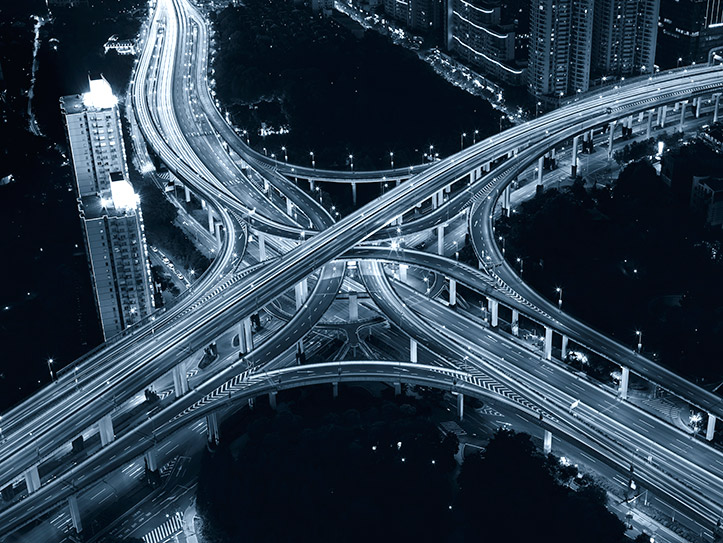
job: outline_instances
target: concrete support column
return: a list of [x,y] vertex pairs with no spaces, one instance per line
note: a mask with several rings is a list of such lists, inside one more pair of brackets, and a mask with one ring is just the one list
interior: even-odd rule
[[567,335],[562,335],[561,354],[561,358],[563,361],[566,359],[567,355],[569,339]]
[[257,232],[257,236],[259,248],[259,261],[265,261],[267,257],[266,250],[265,238],[265,234],[261,232]]
[[488,307],[490,314],[490,325],[493,327],[498,327],[498,320],[499,305],[497,301],[492,299],[488,298]]
[[456,298],[457,300],[456,291],[456,280],[451,278],[449,280],[449,305],[452,306],[456,305]]
[[437,251],[439,255],[444,255],[444,225],[439,225],[437,228]]
[[252,331],[251,320],[249,316],[243,320],[243,325],[245,341],[246,346],[248,351],[252,351],[254,347],[253,336]]
[[416,340],[412,338],[410,338],[410,362],[415,363],[419,362],[418,361],[418,344]]
[[537,186],[542,186],[543,176],[544,156],[542,156],[538,158],[537,179]]
[[185,201],[186,203],[190,203],[191,199],[191,193],[188,187],[184,185],[184,189]]
[[573,139],[572,151],[571,170],[571,177],[576,177],[577,173],[577,157],[579,145],[579,136],[575,136]]
[[545,329],[544,352],[544,356],[546,360],[551,360],[552,356],[552,344],[553,332],[552,328],[546,326]]
[[304,288],[305,284],[308,284],[306,279],[305,279],[295,284],[295,291],[296,309],[299,310],[302,306],[306,299],[304,293],[306,289]]
[[647,116],[646,139],[650,139],[652,134],[652,122],[654,111],[655,110],[648,110],[647,115]]
[[462,393],[458,393],[457,396],[457,403],[458,417],[460,421],[462,421],[464,416],[464,396]]
[[401,394],[401,383],[399,382],[395,382],[394,384],[393,382],[394,392],[395,396],[400,396]]
[[185,359],[173,367],[172,373],[174,386],[175,397],[179,398],[188,392],[188,385],[186,371],[186,364]]
[[314,180],[310,178],[309,181],[310,188],[310,192],[312,192],[312,194],[315,190],[315,182]]
[[99,432],[102,446],[105,446],[115,440],[115,436],[113,428],[112,418],[110,414],[108,414],[101,418],[98,424],[99,426]]
[[432,208],[435,209],[438,207],[437,194],[436,192],[432,194],[431,200],[432,204]]
[[338,387],[339,383],[337,382],[333,382],[332,385],[332,390],[333,398],[337,398],[338,396]]
[[288,198],[286,198],[286,213],[291,217],[293,217],[293,202]]
[[406,264],[401,264],[399,265],[399,269],[400,281],[401,281],[405,283],[407,282],[407,277],[408,265]]
[[629,382],[629,368],[625,367],[621,367],[621,378],[619,390],[619,394],[620,398],[624,400],[627,399],[628,388]]
[[439,191],[438,191],[437,195],[438,199],[438,205],[441,206],[444,204],[444,191],[443,189]]
[[721,95],[720,93],[713,94],[714,102],[713,119],[713,123],[717,123],[718,119],[719,103]]
[[215,234],[215,230],[213,212],[210,206],[208,208],[207,206],[208,220],[208,228],[210,233]]
[[519,311],[514,309],[512,310],[511,329],[511,333],[515,336],[519,336]]
[[485,173],[489,173],[491,170],[491,162],[486,162],[482,167],[482,171]]
[[77,500],[77,496],[74,494],[68,497],[68,503],[69,511],[73,528],[75,529],[76,533],[82,532],[82,525],[80,513]]
[[222,243],[221,229],[222,225],[220,221],[214,221],[215,232],[215,236],[217,241],[219,245],[219,247]]
[[700,113],[702,100],[702,97],[698,97],[694,102],[695,106],[695,117],[698,118],[700,117]]
[[269,403],[271,408],[275,410],[277,407],[277,392],[275,391],[271,391],[273,392],[269,392]]
[[668,106],[664,105],[659,108],[658,118],[659,120],[659,124],[660,128],[664,128],[666,119]]
[[204,199],[202,197],[201,202],[201,206],[203,210],[204,208],[204,211],[207,207],[207,205]]
[[356,182],[352,182],[351,184],[352,196],[352,201],[354,206],[358,205],[357,204],[357,187]]
[[349,293],[349,320],[354,321],[358,320],[358,296],[356,292],[352,292],[354,293]]
[[614,121],[609,124],[609,132],[608,155],[608,159],[611,159],[613,155],[613,145],[615,128],[616,122]]
[[508,184],[503,191],[502,200],[502,207],[504,215],[508,217],[510,216],[510,194],[511,188]]
[[31,494],[38,490],[41,486],[38,470],[37,463],[29,468],[24,472],[24,477],[28,494]]
[[219,443],[220,437],[217,416],[214,411],[206,416],[207,436],[208,442],[215,445]]
[[238,333],[239,347],[239,351],[244,354],[248,352],[249,350],[247,347],[245,339],[245,334],[243,321],[238,322]]
[[681,108],[678,131],[682,133],[683,131],[683,127],[685,119],[686,109],[687,105],[687,101],[685,101],[680,103],[681,107]]
[[153,447],[145,452],[144,457],[145,463],[149,471],[154,472],[158,470],[157,459],[157,454],[155,449]]
[[706,440],[711,441],[713,440],[714,436],[716,422],[716,418],[713,414],[708,414],[708,418],[706,434]]
[[544,432],[543,450],[544,454],[548,454],[551,452],[552,444],[552,434],[547,428]]

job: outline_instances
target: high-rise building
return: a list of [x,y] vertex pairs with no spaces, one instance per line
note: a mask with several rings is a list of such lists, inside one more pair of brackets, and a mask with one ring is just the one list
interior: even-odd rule
[[592,38],[593,15],[594,9],[593,0],[532,0],[530,11],[530,35],[527,79],[529,92],[538,98],[558,99],[564,96],[587,90],[589,85]]
[[447,48],[454,51],[468,63],[499,80],[509,84],[523,84],[524,68],[516,62],[516,32],[514,23],[503,21],[503,5],[498,2],[484,2],[480,0],[448,0]]
[[658,40],[656,63],[663,69],[707,61],[710,50],[723,48],[723,2],[719,0],[661,0],[660,10]]
[[435,35],[442,31],[442,12],[443,0],[384,0],[384,11],[387,16],[414,31],[427,35]]
[[654,68],[660,0],[595,0],[594,9],[592,47],[592,68],[596,76],[620,77],[654,72]]
[[117,102],[107,81],[101,79],[90,79],[90,91],[84,94],[61,97],[61,109],[64,114],[74,170],[89,262],[96,297],[96,301],[105,339],[109,338],[151,313],[153,308],[152,284],[142,217],[138,196],[134,192],[129,180]]

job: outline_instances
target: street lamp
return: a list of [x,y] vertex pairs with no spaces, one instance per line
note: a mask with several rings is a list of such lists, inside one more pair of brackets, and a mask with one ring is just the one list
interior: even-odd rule
[[350,166],[351,171],[353,171],[354,170],[353,155],[351,154],[349,154]]
[[310,156],[311,164],[313,169],[315,169],[315,158],[313,150],[312,152],[311,150],[309,154]]
[[266,148],[264,146],[263,151],[266,157],[267,155],[268,157],[268,153]]
[[389,153],[390,159],[390,165],[391,169],[394,169],[394,152],[390,151]]
[[637,349],[638,353],[642,353],[642,331],[639,330],[635,332],[637,337]]
[[246,144],[249,145],[249,137],[248,132],[247,130],[243,130],[242,133],[242,135],[244,135],[246,139]]
[[284,158],[285,162],[288,162],[288,157],[287,150],[285,146],[282,146],[281,148],[284,154]]
[[562,288],[557,286],[556,291],[558,294],[558,309],[561,310],[562,304]]
[[53,368],[52,366],[54,362],[54,359],[52,358],[48,358],[47,363],[51,380],[52,381],[56,380],[54,378]]
[[460,149],[463,150],[464,146],[464,138],[466,137],[466,133],[462,133],[460,137]]
[[477,143],[476,142],[476,137],[478,136],[479,132],[479,130],[475,129],[473,135],[473,144]]
[[516,260],[519,263],[520,267],[520,274],[524,273],[523,272],[523,259],[519,257],[517,257]]

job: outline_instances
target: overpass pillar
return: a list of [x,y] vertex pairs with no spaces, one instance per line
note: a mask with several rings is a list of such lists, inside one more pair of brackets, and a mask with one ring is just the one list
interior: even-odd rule
[[246,339],[243,320],[238,323],[238,333],[239,347],[239,351],[244,354],[250,351],[246,343]]
[[75,529],[76,533],[82,532],[82,525],[80,513],[77,500],[77,496],[74,494],[68,497],[68,503],[69,511],[73,528]]
[[201,205],[203,210],[204,208],[204,211],[207,207],[207,203],[206,205],[205,199],[202,198],[201,201]]
[[157,459],[157,454],[155,448],[152,448],[147,450],[144,454],[144,459],[146,466],[149,471],[154,472],[158,470]]
[[682,133],[683,131],[683,125],[684,125],[686,109],[687,105],[687,101],[684,101],[680,103],[681,107],[681,108],[678,131]]
[[462,421],[464,416],[464,396],[462,393],[458,393],[457,396],[457,405],[458,417],[460,421]]
[[437,194],[438,198],[438,205],[441,206],[444,204],[444,189],[440,189]]
[[190,203],[191,199],[191,193],[189,188],[187,187],[189,186],[184,185],[184,191],[185,201],[186,203]]
[[300,309],[306,300],[306,295],[304,294],[308,292],[308,283],[306,277],[303,280],[295,284],[295,293],[296,307],[297,311]]
[[288,198],[286,198],[286,213],[291,217],[293,217],[293,205],[292,201]]
[[36,464],[25,470],[24,475],[27,490],[29,495],[38,490],[41,486],[38,470],[38,465]]
[[400,382],[396,382],[394,383],[393,384],[394,388],[394,392],[395,396],[400,396],[401,394],[401,384]]
[[716,422],[716,418],[713,414],[708,414],[708,418],[706,434],[706,440],[711,441],[713,440],[714,436]]
[[215,236],[219,246],[222,244],[222,240],[221,231],[222,225],[220,221],[214,221],[215,232]]
[[542,186],[543,176],[544,156],[542,156],[538,158],[537,176],[537,187]]
[[491,170],[491,162],[485,162],[487,163],[483,164],[482,171],[484,173],[489,173]]
[[666,105],[662,105],[664,106],[660,106],[659,110],[658,115],[659,124],[660,128],[664,128],[667,114],[667,110],[668,106]]
[[613,155],[613,145],[614,137],[616,122],[614,121],[609,124],[609,131],[608,154],[608,159],[611,159]]
[[251,321],[250,317],[246,317],[243,321],[243,329],[246,348],[247,346],[248,351],[253,351],[254,346]]
[[451,278],[449,280],[449,305],[451,306],[455,306],[457,297],[456,290],[456,280]]
[[213,234],[215,233],[215,229],[214,222],[213,212],[210,206],[207,206],[208,220],[208,228],[210,233]]
[[275,410],[277,407],[277,392],[275,391],[271,391],[273,392],[269,392],[269,403],[271,408]]
[[519,336],[519,311],[514,309],[512,310],[511,329],[511,333],[515,336]]
[[259,247],[259,261],[265,261],[267,257],[266,251],[265,236],[263,232],[257,232],[258,243]]
[[575,136],[573,139],[572,151],[571,168],[571,177],[576,177],[577,173],[577,157],[579,145],[579,136]]
[[569,340],[568,336],[564,335],[562,335],[561,355],[561,359],[564,361],[567,357],[567,353]]
[[544,432],[543,449],[544,454],[548,454],[551,452],[552,444],[552,432],[546,429]]
[[333,398],[337,398],[339,393],[339,383],[337,382],[333,382],[332,385],[332,392]]
[[702,97],[699,96],[695,101],[695,115],[696,119],[700,117],[700,113],[702,100]]
[[508,184],[503,191],[502,203],[502,207],[504,215],[508,217],[510,216],[510,194],[511,188]]
[[356,292],[349,292],[349,320],[354,321],[358,320],[358,296]]
[[406,264],[399,264],[399,269],[400,281],[406,283],[407,281],[407,277],[408,265]]
[[544,356],[546,360],[551,360],[552,356],[552,342],[553,332],[552,328],[545,326],[544,352]]
[[439,255],[444,256],[444,225],[439,225],[437,228],[437,251]]
[[714,102],[713,119],[713,123],[717,123],[718,121],[718,117],[719,103],[721,95],[720,93],[713,94]]
[[315,190],[315,183],[314,179],[310,178],[309,181],[310,191],[313,195],[313,193]]
[[215,445],[219,443],[220,439],[219,429],[217,417],[216,412],[212,412],[206,416],[207,434],[207,438],[209,443]]
[[180,362],[174,366],[172,372],[174,387],[175,397],[179,398],[188,392],[188,384],[186,372],[186,364],[185,360]]
[[115,440],[115,437],[111,415],[107,414],[99,420],[99,432],[102,446],[105,446]]
[[418,361],[418,345],[417,341],[413,338],[410,338],[410,362],[415,363],[419,362]]
[[498,326],[498,316],[499,306],[498,301],[490,298],[488,298],[488,307],[490,314],[490,324],[493,328]]
[[621,378],[619,390],[619,394],[620,398],[624,400],[627,399],[628,388],[629,382],[629,368],[625,367],[621,367]]
[[437,197],[437,193],[436,192],[432,194],[431,200],[432,204],[432,208],[435,209],[438,207]]
[[648,110],[647,115],[647,116],[646,139],[650,139],[652,134],[652,122],[654,111],[655,110]]
[[352,198],[353,205],[356,206],[357,204],[357,186],[356,182],[351,182]]

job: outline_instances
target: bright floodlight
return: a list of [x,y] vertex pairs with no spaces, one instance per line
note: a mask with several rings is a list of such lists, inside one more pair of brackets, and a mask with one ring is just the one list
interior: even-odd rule
[[107,81],[102,77],[98,79],[89,79],[90,91],[83,94],[83,103],[88,107],[100,109],[113,108],[117,103],[117,99],[113,94],[111,87]]
[[111,181],[111,193],[114,206],[117,209],[135,209],[139,201],[138,197],[134,192],[131,184],[127,180]]

